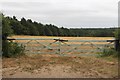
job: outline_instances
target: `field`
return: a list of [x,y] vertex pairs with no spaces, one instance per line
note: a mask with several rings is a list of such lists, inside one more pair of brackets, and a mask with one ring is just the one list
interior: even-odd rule
[[[61,56],[54,54],[34,54],[28,53],[24,56],[23,56],[16,58],[3,58],[3,77],[8,78],[44,78],[114,78],[118,76],[118,62],[116,58],[109,57],[105,58],[98,58],[94,56]],[[111,37],[59,37],[59,39],[60,38],[68,40],[107,40],[114,39]],[[53,37],[41,36],[12,36],[12,38],[58,38],[58,37]],[[83,47],[87,49],[89,47]],[[86,52],[90,54],[92,53],[90,52]],[[75,52],[71,54],[76,54]],[[98,44],[102,44],[100,43],[95,43]],[[75,43],[73,44],[77,44],[79,43]],[[20,42],[19,40],[18,42]],[[44,40],[43,42],[45,42]],[[49,40],[48,42],[50,42]],[[71,42],[70,44],[72,44]],[[25,40],[24,41],[25,43]]]
[[94,40],[92,39],[97,40],[104,40],[109,39],[107,40],[111,39],[115,39],[112,37],[64,37],[52,36],[26,36],[22,35],[24,36],[12,36],[9,38],[56,38],[69,39],[74,39],[79,40],[79,39],[83,40],[87,39],[90,40]]
[[[36,40],[14,40],[17,42],[25,45],[26,47],[26,53],[32,53],[30,52],[34,53],[32,52],[37,53],[44,53],[44,54],[49,52],[50,53],[54,53],[69,54],[79,54],[85,52],[89,53],[92,52],[91,54],[98,50],[97,48],[101,48],[99,50],[103,48],[103,46],[109,44],[109,43],[110,42],[89,42],[90,41],[95,40],[100,40],[98,41],[105,40],[111,40],[115,38],[109,37],[56,37],[40,36],[12,36],[12,38],[15,38],[20,39],[18,38],[22,39],[20,38],[24,39],[28,38],[33,39],[38,39]],[[57,41],[53,39],[68,40],[68,42]],[[83,40],[87,40],[89,41],[88,42],[83,42],[85,41]],[[37,40],[39,39],[44,39],[42,40]],[[80,41],[77,40],[82,40],[82,42]],[[110,43],[110,44],[114,44],[112,43]],[[59,50],[60,48],[60,52]],[[102,46],[99,46],[100,45]]]

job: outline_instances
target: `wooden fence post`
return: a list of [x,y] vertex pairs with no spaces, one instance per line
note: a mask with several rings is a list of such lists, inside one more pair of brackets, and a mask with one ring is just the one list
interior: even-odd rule
[[119,39],[115,39],[115,50],[118,51],[119,49],[119,45],[120,47],[119,43]]
[[61,42],[59,37],[59,54],[61,54]]

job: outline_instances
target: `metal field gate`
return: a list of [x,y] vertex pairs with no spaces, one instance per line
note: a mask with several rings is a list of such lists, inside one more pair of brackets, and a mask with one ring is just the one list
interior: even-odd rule
[[20,46],[21,45],[25,46],[25,53],[43,54],[53,54],[66,55],[70,54],[74,55],[78,55],[86,53],[90,53],[93,54],[91,53],[101,52],[106,48],[114,48],[114,39],[112,40],[69,40],[57,38],[53,39],[54,38],[15,38],[13,39],[8,39],[8,40],[17,42],[17,44],[18,42]]

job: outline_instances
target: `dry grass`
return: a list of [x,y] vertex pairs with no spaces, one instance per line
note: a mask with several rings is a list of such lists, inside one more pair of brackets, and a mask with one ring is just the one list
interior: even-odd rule
[[[24,56],[17,58],[7,58],[9,59],[3,58],[3,77],[24,77],[28,75],[30,76],[31,77],[35,77],[39,78],[46,77],[55,77],[57,78],[62,77],[66,78],[65,77],[71,78],[69,77],[80,78],[110,78],[117,77],[117,72],[118,64],[116,60],[115,59],[111,61],[110,61],[103,59],[92,57],[63,57],[55,55],[51,55],[47,54],[46,55],[36,54],[32,54],[28,56]],[[27,73],[29,73],[28,74],[24,74]],[[29,75],[30,74],[31,72],[31,75]],[[20,73],[22,74],[19,74]],[[17,75],[18,74],[20,75]],[[22,75],[23,74],[25,75]],[[63,74],[65,75],[62,75]],[[74,74],[76,75],[73,75]],[[35,76],[36,75],[38,76]]]
[[[68,40],[110,40],[115,38],[111,37],[62,37],[48,36],[13,36],[10,38],[39,38],[52,39],[50,38],[54,39],[58,38]],[[41,47],[44,45],[46,45],[46,46],[50,44],[51,43],[53,43],[51,46],[51,47],[58,48],[59,48],[59,44],[54,44],[53,42],[56,40],[38,40],[34,41],[34,40],[29,43],[33,43],[31,44],[25,44],[25,45],[30,47],[31,45],[31,50],[35,48],[34,47],[34,46],[38,47],[36,46]],[[94,46],[85,46],[83,45],[76,48],[81,49],[92,49],[90,50],[95,49],[98,47]],[[61,46],[61,50],[62,50],[64,51],[69,50],[73,48],[77,46]],[[84,43],[82,42],[64,42],[68,45],[77,44],[82,44]],[[20,43],[24,43],[22,42],[26,43],[30,41],[31,40],[16,40],[16,42]],[[94,44],[108,44],[108,42],[91,42]],[[86,42],[86,43],[83,44],[92,44],[90,42]],[[45,51],[49,52],[49,50],[44,50],[43,53]],[[61,45],[64,45],[62,42]],[[40,44],[38,43],[36,42],[40,42]],[[41,45],[42,43],[43,45]],[[36,50],[32,50],[34,51]],[[37,51],[39,51],[38,49]],[[42,52],[42,50],[40,51]],[[55,51],[54,49],[53,51]]]
[[51,36],[29,36],[19,35],[21,36],[16,35],[18,36],[13,36],[10,38],[54,38],[52,39],[57,38],[59,38],[71,40],[104,40],[108,39],[109,40],[110,38],[110,40],[115,38],[113,37],[65,37]]
[[[54,54],[33,54],[27,53],[26,56],[22,56],[17,58],[3,58],[3,77],[10,78],[8,77],[15,78],[35,78],[113,78],[118,76],[118,62],[116,59],[110,58],[109,59],[97,58],[93,56],[90,57],[86,56],[73,56],[69,57],[67,56],[61,56]],[[59,37],[63,39],[74,40],[103,40],[114,39],[111,37]],[[12,38],[59,38],[57,37],[39,36],[38,36],[12,36]],[[85,48],[89,48],[87,47],[82,47]],[[42,43],[45,42],[44,40]],[[38,47],[38,44],[37,45]],[[67,50],[67,47],[66,48]]]

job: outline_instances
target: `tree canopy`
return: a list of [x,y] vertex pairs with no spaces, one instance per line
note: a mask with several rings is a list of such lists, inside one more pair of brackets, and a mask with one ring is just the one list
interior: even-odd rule
[[82,36],[87,37],[112,37],[114,36],[114,32],[115,32],[117,28],[70,28],[70,29],[62,27],[59,27],[52,24],[43,24],[39,22],[33,21],[30,19],[26,19],[23,17],[19,22],[15,16],[11,17],[5,17],[3,14],[2,17],[3,32],[2,33],[4,34],[8,34],[8,35],[12,34],[19,35],[27,35],[42,36],[77,36],[84,37]]

